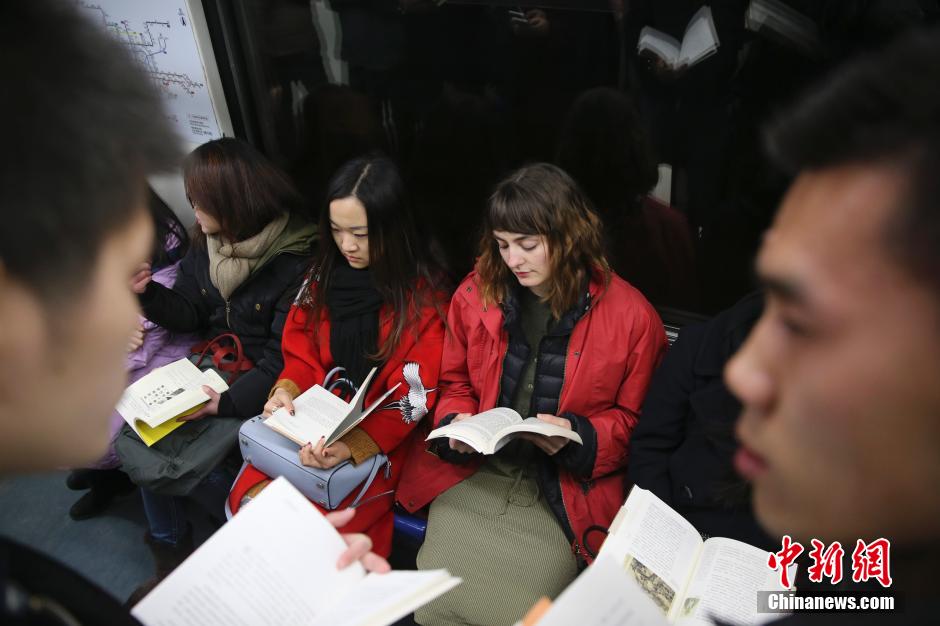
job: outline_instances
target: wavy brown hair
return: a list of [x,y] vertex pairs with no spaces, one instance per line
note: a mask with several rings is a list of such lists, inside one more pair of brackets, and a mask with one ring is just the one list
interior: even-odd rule
[[578,301],[592,272],[601,271],[606,285],[610,279],[610,270],[604,254],[601,222],[584,193],[566,172],[551,164],[539,163],[522,167],[499,183],[488,201],[480,247],[480,255],[476,267],[484,304],[503,302],[516,279],[501,257],[493,231],[498,231],[541,236],[546,239],[551,272],[549,289],[543,300],[548,303],[555,317],[559,318]]

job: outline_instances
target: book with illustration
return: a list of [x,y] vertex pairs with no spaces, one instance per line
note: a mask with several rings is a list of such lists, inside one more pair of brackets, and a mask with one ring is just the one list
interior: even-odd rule
[[228,389],[227,383],[213,370],[201,371],[185,357],[154,370],[127,387],[115,409],[148,447],[152,445],[185,423],[177,419],[196,412],[211,399],[202,388],[205,384],[220,394]]
[[[780,572],[768,567],[768,552],[740,541],[717,537],[704,540],[690,523],[650,491],[635,486],[611,525],[609,535],[602,546],[596,563],[579,579],[581,587],[570,598],[561,595],[549,615],[566,611],[565,604],[572,602],[582,603],[584,594],[594,597],[602,589],[617,587],[618,601],[597,599],[588,612],[581,614],[587,623],[596,623],[590,612],[628,611],[637,617],[630,620],[618,618],[618,623],[666,623],[702,626],[719,622],[736,625],[756,625],[780,618],[781,614],[757,613],[759,591],[787,591],[780,585]],[[561,624],[565,622],[540,620],[539,625]],[[790,581],[795,577],[796,565],[790,565]],[[658,614],[658,622],[651,619],[653,606]]]

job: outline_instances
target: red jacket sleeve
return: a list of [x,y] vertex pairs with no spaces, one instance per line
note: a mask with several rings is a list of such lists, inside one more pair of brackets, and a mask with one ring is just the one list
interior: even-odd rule
[[620,384],[610,407],[587,416],[564,414],[586,442],[583,446],[566,446],[562,454],[557,456],[557,461],[567,467],[575,475],[582,478],[595,479],[621,470],[626,466],[630,435],[637,424],[640,410],[653,374],[661,359],[667,344],[663,326],[653,307],[644,301],[633,317],[629,335],[629,344],[626,348],[627,357]]
[[321,383],[325,377],[326,371],[318,350],[319,341],[312,338],[311,329],[307,328],[309,311],[294,304],[288,312],[282,335],[282,348],[284,360],[284,367],[274,386],[287,389],[295,397],[315,384]]
[[456,413],[469,413],[474,414],[479,412],[479,399],[471,384],[467,356],[467,344],[466,327],[462,317],[462,303],[458,292],[452,298],[448,314],[448,329],[444,338],[440,372],[440,396],[434,416],[435,427],[445,416]]

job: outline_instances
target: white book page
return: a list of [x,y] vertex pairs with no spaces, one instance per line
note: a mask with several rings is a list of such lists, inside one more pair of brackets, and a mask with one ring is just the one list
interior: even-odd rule
[[117,411],[128,425],[140,436],[140,432],[137,423],[138,419],[134,416],[145,416],[149,413],[146,406],[143,402],[136,399],[127,388],[116,406]]
[[350,414],[346,417],[336,426],[331,434],[327,436],[326,446],[330,445],[336,441],[361,422],[373,412],[379,406],[399,387],[401,383],[397,383],[365,409],[359,409],[358,405],[363,400],[359,400],[352,408]]
[[788,42],[803,53],[811,55],[816,54],[820,45],[819,29],[812,19],[777,0],[752,0],[748,8],[745,18],[745,25],[747,29],[756,32],[766,29],[768,34],[782,37],[784,42]]
[[[208,400],[209,396],[202,391],[201,386],[207,383],[201,370],[184,358],[154,370],[128,387],[117,406],[117,410],[128,423],[139,419],[151,427],[155,427]],[[228,387],[222,382],[224,391]]]
[[506,427],[520,423],[523,419],[514,410],[503,407],[497,407],[463,420],[434,430],[428,435],[427,440],[442,437],[454,438],[470,445],[482,453],[491,449],[491,445],[497,443],[499,432]]
[[672,67],[677,65],[680,54],[680,42],[674,38],[652,27],[646,26],[641,30],[637,48],[638,52],[649,51],[654,53]]
[[693,526],[650,492],[634,486],[625,505],[626,515],[620,519],[615,533],[611,533],[603,544],[601,555],[613,557],[654,601],[662,611],[663,615],[668,615],[676,609],[702,545],[702,540]]
[[720,45],[712,16],[710,6],[703,6],[693,17],[685,33],[678,57],[677,65],[693,65],[716,51]]
[[429,570],[425,571],[395,571],[385,574],[370,574],[350,589],[347,596],[339,598],[330,608],[317,614],[317,622],[334,626],[383,626],[394,622],[458,585],[462,580],[451,576],[446,570]]
[[538,622],[538,626],[569,626],[573,624],[585,624],[601,626],[654,626],[668,624],[667,620],[659,609],[615,559],[600,557],[563,592]]
[[535,417],[530,417],[523,420],[521,424],[516,424],[502,430],[506,433],[529,432],[548,436],[558,436],[567,438],[580,444],[583,443],[581,437],[577,433],[570,429],[560,426],[548,423]]
[[[756,547],[735,540],[723,538],[710,538],[704,545],[696,571],[685,593],[682,605],[677,614],[677,623],[706,626],[714,623],[718,619],[732,625],[750,625],[759,624],[781,618],[780,614],[757,614],[757,591],[783,590],[780,584],[779,573],[767,567],[767,552]],[[796,565],[792,565],[791,574],[795,576]]]
[[286,479],[278,478],[196,551],[132,610],[132,614],[146,626],[266,626],[318,624],[317,611],[365,577],[365,572],[358,562],[343,570],[336,570],[336,562],[346,546],[336,530]]
[[315,385],[293,400],[295,414],[291,415],[286,409],[282,408],[274,412],[264,423],[300,445],[310,442],[315,445],[321,437],[328,437],[349,413],[351,407],[340,398],[322,387]]

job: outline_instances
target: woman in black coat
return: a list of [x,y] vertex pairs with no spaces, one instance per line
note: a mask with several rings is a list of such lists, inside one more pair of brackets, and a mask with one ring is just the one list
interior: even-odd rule
[[[284,365],[280,344],[285,318],[309,265],[316,227],[300,214],[301,200],[284,174],[248,144],[230,137],[205,143],[190,154],[184,165],[184,185],[195,214],[198,232],[193,238],[193,246],[181,262],[176,283],[172,289],[151,281],[149,267],[144,267],[133,279],[146,318],[174,332],[198,332],[207,340],[229,332],[237,335],[252,366],[220,394],[203,386],[211,400],[200,410],[179,420],[191,422],[210,416],[245,419],[261,413],[269,391]],[[192,535],[179,497],[141,489],[150,529],[146,538],[157,562],[157,578],[164,576],[192,550]],[[221,476],[218,471],[209,473],[199,485],[202,497],[215,499],[215,491],[226,492],[234,476]],[[124,459],[126,472],[134,479],[133,459]]]
[[651,491],[685,517],[702,535],[733,538],[759,547],[774,548],[774,543],[758,525],[752,511],[749,487],[734,471],[732,461],[737,446],[733,429],[742,406],[729,392],[723,381],[724,365],[745,340],[763,310],[762,294],[752,294],[708,322],[685,326],[654,376],[642,409],[641,418],[631,437],[628,475],[635,484]]

